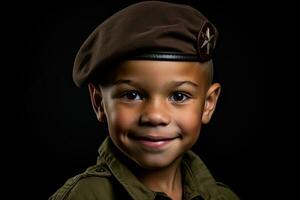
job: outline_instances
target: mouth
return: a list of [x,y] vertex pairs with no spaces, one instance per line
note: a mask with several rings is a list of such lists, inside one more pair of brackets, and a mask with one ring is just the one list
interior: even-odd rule
[[180,138],[180,136],[179,135],[166,137],[162,136],[148,135],[139,136],[135,135],[129,135],[129,139],[130,138],[135,141],[142,145],[144,147],[148,149],[160,149],[164,148],[169,144],[175,140]]

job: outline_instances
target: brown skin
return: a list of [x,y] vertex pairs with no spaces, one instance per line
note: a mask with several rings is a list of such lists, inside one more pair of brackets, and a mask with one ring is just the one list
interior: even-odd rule
[[182,199],[182,180],[180,166],[182,155],[194,145],[198,138],[200,133],[202,123],[208,123],[215,109],[221,86],[217,83],[211,84],[211,70],[207,63],[203,64],[196,62],[143,61],[126,61],[121,63],[111,78],[111,82],[99,88],[93,84],[89,84],[89,89],[94,110],[99,121],[103,121],[107,122],[110,136],[115,145],[129,158],[141,167],[140,173],[136,174],[139,179],[151,190],[164,192],[173,199]]

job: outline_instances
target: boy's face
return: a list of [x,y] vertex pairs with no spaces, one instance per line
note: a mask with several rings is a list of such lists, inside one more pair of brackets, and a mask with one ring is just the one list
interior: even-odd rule
[[92,100],[95,111],[100,121],[106,120],[109,130],[109,135],[116,146],[131,159],[141,166],[148,169],[154,169],[166,167],[178,160],[188,150],[194,145],[198,138],[202,123],[208,123],[215,108],[220,89],[220,85],[216,83],[209,86],[207,69],[201,63],[195,62],[142,61],[127,61],[120,64],[116,72],[111,78],[112,82],[105,86],[101,86],[99,91],[96,87],[90,84],[89,87]]

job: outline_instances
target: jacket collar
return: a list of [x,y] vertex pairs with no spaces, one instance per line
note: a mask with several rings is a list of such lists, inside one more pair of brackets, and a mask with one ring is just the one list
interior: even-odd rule
[[182,161],[182,170],[184,177],[184,196],[188,198],[186,199],[191,199],[195,197],[200,196],[204,199],[215,199],[216,196],[218,200],[219,198],[219,192],[218,187],[215,180],[208,169],[204,163],[196,154],[191,151],[188,151],[188,152],[184,154]]
[[137,200],[144,199],[155,199],[155,193],[150,190],[140,182],[128,168],[119,160],[120,156],[120,153],[113,144],[110,138],[108,137],[107,137],[100,147],[99,150],[99,155],[97,165],[103,163],[104,161],[113,175],[118,181],[127,191],[133,199]]
[[[97,165],[101,165],[105,164],[109,169],[112,174],[118,181],[127,191],[133,199],[137,200],[144,199],[154,200],[156,197],[161,195],[161,193],[154,192],[149,189],[139,181],[135,175],[126,167],[126,162],[132,164],[132,162],[122,156],[122,154],[113,144],[113,143],[109,137],[107,137],[100,147],[99,150],[99,156],[97,161]],[[199,157],[191,151],[184,154],[182,161],[182,169],[184,180],[184,199],[211,199],[211,197],[216,195],[218,192],[217,186],[215,181],[211,174],[205,165]]]

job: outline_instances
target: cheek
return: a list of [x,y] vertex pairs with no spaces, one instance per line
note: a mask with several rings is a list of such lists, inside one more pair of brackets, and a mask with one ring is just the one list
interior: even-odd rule
[[196,107],[192,107],[189,109],[183,109],[183,111],[179,113],[175,116],[176,118],[175,120],[178,125],[184,134],[187,135],[195,136],[199,134],[200,133],[201,125],[201,119],[202,111],[198,106]]
[[108,110],[108,124],[112,132],[123,132],[127,130],[136,122],[137,118],[137,114],[131,109],[125,108],[124,106],[112,105],[111,105]]

